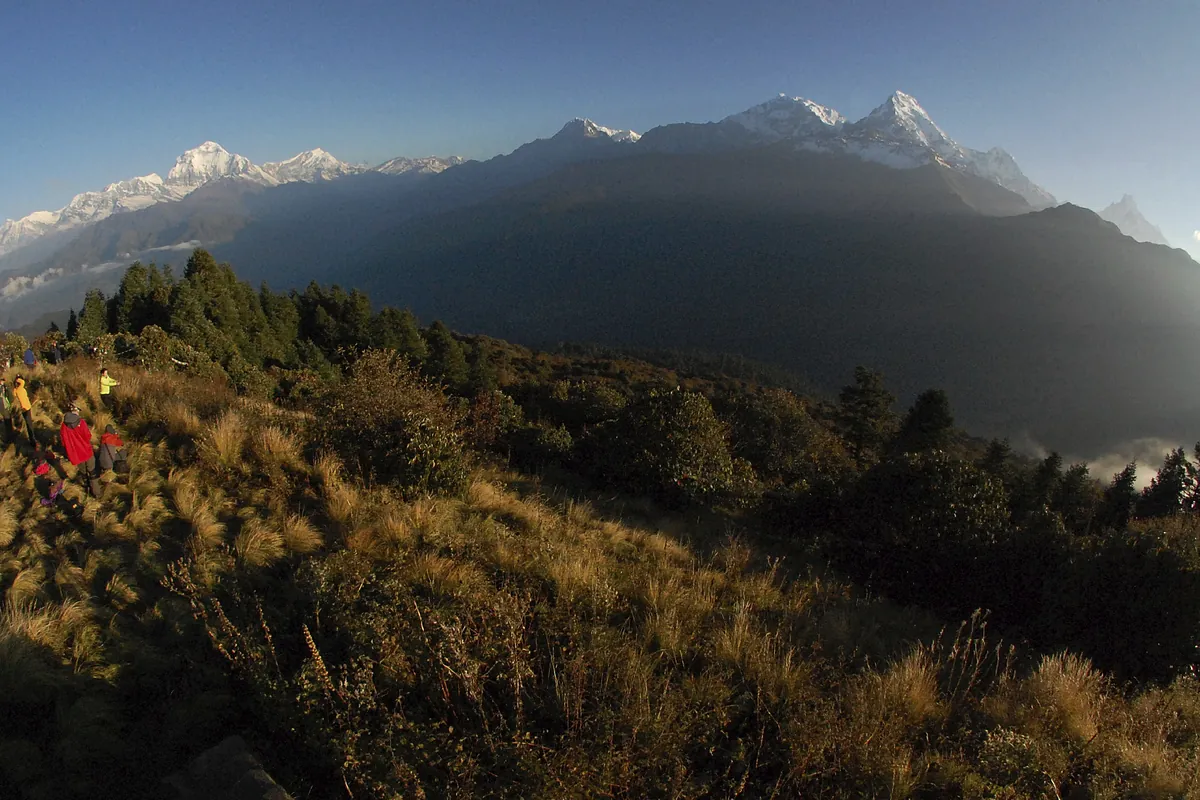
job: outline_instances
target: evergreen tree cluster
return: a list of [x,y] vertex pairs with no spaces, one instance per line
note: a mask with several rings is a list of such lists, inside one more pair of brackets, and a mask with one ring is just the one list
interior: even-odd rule
[[494,384],[485,356],[470,354],[440,321],[422,332],[413,313],[388,307],[375,313],[367,296],[356,290],[348,292],[336,285],[326,289],[312,282],[301,292],[275,293],[265,283],[257,290],[238,279],[230,265],[217,262],[209,252],[199,248],[189,257],[182,277],[175,277],[171,268],[137,262],[128,268],[114,296],[106,298],[100,290],[89,290],[78,314],[72,309],[66,338],[85,346],[95,346],[107,336],[138,335],[159,328],[173,340],[208,356],[223,368],[241,391],[261,390],[265,384],[263,370],[314,372],[325,379],[336,375],[335,366],[347,364],[368,348],[396,350],[431,378],[458,392],[468,390],[474,382]]

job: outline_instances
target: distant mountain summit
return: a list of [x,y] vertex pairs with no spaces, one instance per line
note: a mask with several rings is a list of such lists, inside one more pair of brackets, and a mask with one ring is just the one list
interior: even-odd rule
[[[268,186],[297,182],[312,183],[337,179],[365,172],[366,168],[341,161],[321,148],[306,151],[283,161],[266,163],[260,166],[243,156],[230,152],[214,141],[206,141],[180,155],[164,179],[155,173],[110,184],[103,190],[77,194],[68,205],[56,211],[37,211],[18,220],[6,220],[0,227],[0,258],[53,234],[70,232],[98,222],[115,214],[141,210],[159,203],[177,201],[216,181],[232,179]],[[452,156],[447,158],[410,159],[402,158],[393,159],[376,168],[380,173],[396,175],[413,170],[432,174],[462,163],[463,158]]]
[[601,126],[589,119],[583,118],[575,118],[564,125],[555,138],[562,137],[577,137],[594,138],[605,137],[615,142],[636,142],[641,138],[639,134],[631,130],[616,130]]
[[344,163],[320,147],[302,153],[280,162],[269,162],[262,165],[262,171],[279,183],[302,182],[310,183],[323,180],[331,180],[363,172],[365,167]]
[[374,171],[390,175],[423,174],[438,174],[451,167],[465,163],[465,159],[459,156],[440,157],[434,156],[418,158],[397,157],[375,167]]
[[1055,198],[1024,175],[1010,154],[998,148],[983,152],[963,147],[943,131],[913,96],[897,91],[864,118],[852,123],[836,110],[801,97],[780,96],[743,112],[726,117],[722,124],[737,124],[766,143],[794,141],[799,148],[820,152],[843,153],[895,168],[906,169],[936,163],[985,179],[1021,196],[1036,210],[1056,204]]
[[1109,205],[1098,214],[1101,218],[1116,225],[1122,233],[1136,240],[1144,242],[1170,246],[1169,242],[1159,228],[1148,221],[1141,212],[1132,196],[1125,194],[1120,201]]
[[237,177],[268,185],[278,182],[244,156],[230,153],[215,142],[207,141],[199,146],[185,152],[177,158],[175,166],[169,171],[166,182],[169,186],[176,187],[186,193],[214,180],[231,177]]

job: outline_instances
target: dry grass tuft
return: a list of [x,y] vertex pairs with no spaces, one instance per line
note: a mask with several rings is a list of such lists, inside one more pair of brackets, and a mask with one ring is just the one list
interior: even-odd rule
[[755,635],[752,610],[745,602],[739,602],[735,608],[732,618],[727,625],[718,631],[713,641],[714,652],[718,660],[733,668],[744,668],[749,662],[754,653]]
[[245,522],[234,541],[234,549],[243,565],[258,568],[269,566],[282,559],[286,554],[284,535],[282,533],[261,520],[252,519]]
[[353,523],[363,504],[362,492],[354,484],[338,482],[326,486],[325,497],[326,501],[325,506],[326,513],[330,520],[345,532],[349,532],[353,527]]
[[301,448],[299,442],[289,433],[276,425],[267,425],[256,431],[252,439],[252,447],[256,457],[266,468],[293,468],[302,463]]
[[5,548],[11,545],[15,539],[19,529],[19,523],[16,510],[12,501],[9,501],[0,506],[0,548]]
[[328,452],[320,452],[313,461],[313,470],[320,485],[327,494],[331,488],[341,485],[343,481],[343,465],[336,455]]
[[127,541],[136,538],[136,533],[124,525],[116,513],[111,511],[101,514],[97,514],[93,519],[93,534],[98,542],[116,542]]
[[920,728],[929,723],[944,718],[945,710],[939,695],[938,670],[928,652],[923,648],[917,648],[890,666],[884,673],[868,675],[870,703],[890,718],[903,720],[906,724]]
[[323,545],[323,537],[321,533],[311,522],[308,518],[292,514],[284,518],[281,527],[281,533],[284,544],[289,552],[301,554],[308,554],[318,551]]
[[547,569],[548,577],[553,581],[558,596],[570,602],[584,602],[590,600],[604,600],[609,593],[606,580],[606,573],[602,561],[593,554],[585,552],[575,552],[561,555],[550,560]]
[[31,566],[23,569],[18,573],[8,588],[6,594],[6,601],[12,606],[22,606],[31,604],[41,597],[45,576],[43,568]]
[[426,587],[436,594],[460,597],[470,597],[479,595],[490,586],[485,575],[472,563],[443,557],[430,553],[422,553],[407,565],[406,571],[413,582]]
[[170,435],[180,437],[198,438],[203,430],[203,424],[199,416],[191,406],[179,400],[171,400],[164,406],[162,414],[165,427]]
[[225,411],[203,434],[201,440],[200,453],[205,462],[216,469],[231,472],[243,471],[245,467],[243,456],[246,439],[245,421],[241,414],[235,410],[230,409]]
[[365,524],[360,525],[346,535],[346,544],[350,549],[364,553],[378,559],[391,559],[412,548],[416,541],[417,535],[408,514],[394,507],[387,507],[376,518]]
[[1103,718],[1108,694],[1108,680],[1086,659],[1071,653],[1044,657],[1036,670],[1024,683],[1024,689],[1033,707],[1040,709],[1046,723],[1077,742],[1089,742],[1096,736]]

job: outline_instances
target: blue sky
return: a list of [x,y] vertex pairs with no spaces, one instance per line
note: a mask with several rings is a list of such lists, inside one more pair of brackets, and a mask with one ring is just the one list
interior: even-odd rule
[[396,155],[458,154],[484,158],[553,132],[574,115],[641,131],[667,122],[715,120],[783,92],[807,96],[857,119],[898,88],[913,94],[950,135],[969,147],[1001,146],[1012,152],[1026,173],[1061,199],[1099,208],[1129,192],[1172,242],[1200,256],[1200,139],[1200,4],[1193,0],[1009,2],[809,2],[605,0],[601,2],[390,2],[110,0],[49,0],[0,5],[0,74],[6,113],[0,126],[0,219],[63,205],[77,192],[153,171],[165,174],[179,153],[209,138],[260,163],[320,145],[345,160],[375,163]]

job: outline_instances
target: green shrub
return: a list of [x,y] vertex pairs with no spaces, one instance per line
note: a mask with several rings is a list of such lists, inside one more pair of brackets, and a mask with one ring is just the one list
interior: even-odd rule
[[734,460],[728,448],[726,427],[716,416],[708,399],[697,393],[676,390],[666,392],[652,391],[628,405],[617,419],[597,428],[590,455],[597,474],[605,483],[636,492],[649,492],[671,503],[709,501],[734,493],[739,483]]
[[480,391],[471,401],[467,419],[468,439],[474,447],[490,447],[503,440],[524,424],[524,412],[513,398],[499,390]]
[[537,424],[524,427],[514,432],[508,439],[511,445],[511,453],[514,463],[527,468],[538,469],[550,466],[563,466],[571,461],[575,446],[575,441],[570,432],[564,425]]
[[852,469],[853,464],[839,437],[812,416],[805,401],[788,391],[771,389],[759,393],[742,395],[734,401],[730,414],[734,454],[747,460],[767,485],[792,486],[815,483],[827,479],[841,479]]
[[326,447],[338,453],[366,479],[391,483],[408,496],[424,492],[458,492],[465,488],[468,477],[467,459],[458,429],[462,418],[439,389],[420,377],[396,351],[369,350],[353,363],[343,384],[330,387],[316,405],[317,435]]
[[[990,561],[1012,540],[1007,497],[1002,486],[993,477],[969,463],[953,459],[940,452],[904,454],[877,464],[862,477],[841,517],[845,533],[832,544],[840,566],[862,579],[873,576],[876,586],[895,599],[968,614],[977,607],[995,607],[989,581],[998,566]],[[1012,586],[1002,586],[1010,576],[1000,577],[1000,596],[1011,594]]]

